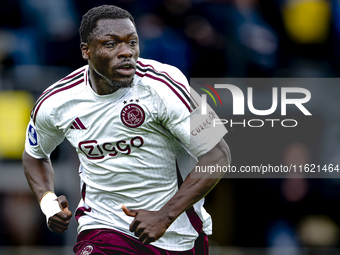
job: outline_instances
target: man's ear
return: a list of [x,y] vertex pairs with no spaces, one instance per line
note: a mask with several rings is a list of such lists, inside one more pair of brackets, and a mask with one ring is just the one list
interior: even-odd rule
[[86,43],[82,42],[80,45],[81,50],[82,52],[82,56],[84,60],[89,60],[90,58],[90,52],[89,45]]

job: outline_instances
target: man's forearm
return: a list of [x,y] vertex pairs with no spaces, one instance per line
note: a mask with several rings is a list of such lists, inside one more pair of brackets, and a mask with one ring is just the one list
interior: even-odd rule
[[54,172],[51,163],[49,159],[38,159],[31,157],[25,150],[22,157],[24,172],[30,187],[39,202],[42,197],[46,191],[50,191],[54,192]]
[[[218,183],[220,179],[223,175],[223,173],[216,173],[212,174],[206,173],[195,173],[195,170],[192,171],[185,180],[178,191],[175,196],[171,199],[161,208],[160,212],[164,213],[170,222],[172,222],[182,213],[188,209],[194,204],[208,194],[213,187]],[[211,151],[199,158],[198,166],[216,166],[216,164],[223,166],[227,166],[231,163],[231,158],[229,148],[223,139],[211,150]],[[210,176],[204,175],[206,174]]]
[[[58,233],[62,233],[67,230],[72,214],[68,208],[68,201],[64,195],[58,197],[54,194],[47,193],[46,197],[44,194],[48,191],[54,192],[54,172],[51,163],[49,159],[37,159],[32,157],[25,151],[22,157],[23,166],[26,177],[30,187],[37,199],[40,203],[41,211],[45,214],[47,221],[48,227],[53,231]],[[43,195],[45,197],[42,199]]]

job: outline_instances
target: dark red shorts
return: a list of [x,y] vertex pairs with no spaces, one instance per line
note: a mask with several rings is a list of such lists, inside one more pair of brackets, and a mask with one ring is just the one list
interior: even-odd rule
[[205,234],[201,234],[195,243],[195,247],[191,250],[178,252],[174,251],[169,251],[158,248],[151,245],[146,245],[142,244],[139,240],[134,238],[130,236],[114,230],[106,229],[96,229],[92,230],[87,230],[82,232],[78,235],[77,242],[73,249],[76,255],[110,254],[149,255],[208,255],[208,239]]

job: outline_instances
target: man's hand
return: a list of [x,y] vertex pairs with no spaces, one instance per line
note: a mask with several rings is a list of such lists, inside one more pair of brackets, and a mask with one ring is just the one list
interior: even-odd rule
[[72,214],[70,210],[69,212],[68,206],[68,202],[65,196],[63,195],[62,195],[57,198],[58,200],[59,205],[62,211],[49,218],[48,222],[48,226],[52,231],[57,233],[61,233],[65,232],[68,228]]
[[126,215],[135,218],[132,222],[130,226],[130,231],[135,233],[135,236],[139,238],[139,239],[143,244],[147,245],[157,240],[162,237],[165,232],[172,222],[167,216],[163,214],[159,211],[149,211],[141,209],[137,210],[130,210],[123,204],[122,209]]

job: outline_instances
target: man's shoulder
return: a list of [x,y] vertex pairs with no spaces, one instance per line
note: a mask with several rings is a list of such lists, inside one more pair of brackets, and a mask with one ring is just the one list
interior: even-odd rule
[[163,63],[159,61],[151,59],[139,58],[138,57],[137,65],[141,66],[142,67],[154,67],[154,68],[162,70],[162,71],[167,70],[177,69],[178,70],[176,67],[165,63]]
[[55,109],[64,104],[64,102],[69,100],[70,97],[79,93],[83,88],[86,83],[88,66],[84,66],[69,74],[47,88],[40,96],[36,102],[32,110],[31,115],[32,119],[36,119],[38,112],[42,111],[48,114],[55,111]]
[[59,80],[51,85],[42,93],[41,97],[48,98],[61,92],[66,92],[71,91],[68,89],[74,88],[78,85],[83,84],[85,84],[87,79],[87,73],[88,67],[87,65],[77,69]]
[[136,75],[140,77],[139,85],[148,87],[158,95],[166,105],[171,105],[176,108],[180,108],[184,105],[190,112],[192,111],[190,89],[188,82],[186,78],[182,72],[176,67],[158,62],[159,61],[138,58]]
[[45,91],[57,86],[57,87],[61,87],[65,85],[69,85],[75,81],[80,80],[78,79],[85,81],[85,78],[87,75],[86,71],[88,70],[88,65],[85,65],[75,70],[59,80],[46,89]]
[[156,80],[163,78],[166,79],[171,79],[171,81],[178,83],[187,83],[187,80],[183,73],[176,67],[168,64],[162,63],[158,61],[149,59],[139,58],[137,62],[137,66],[136,75],[143,77],[153,78]]
[[181,71],[177,67],[162,63],[154,60],[139,58],[137,63],[136,70],[136,75],[139,76],[139,80],[143,84],[149,86],[158,91],[166,88],[171,90],[175,92],[178,89],[183,90],[188,90],[189,88],[187,79]]

